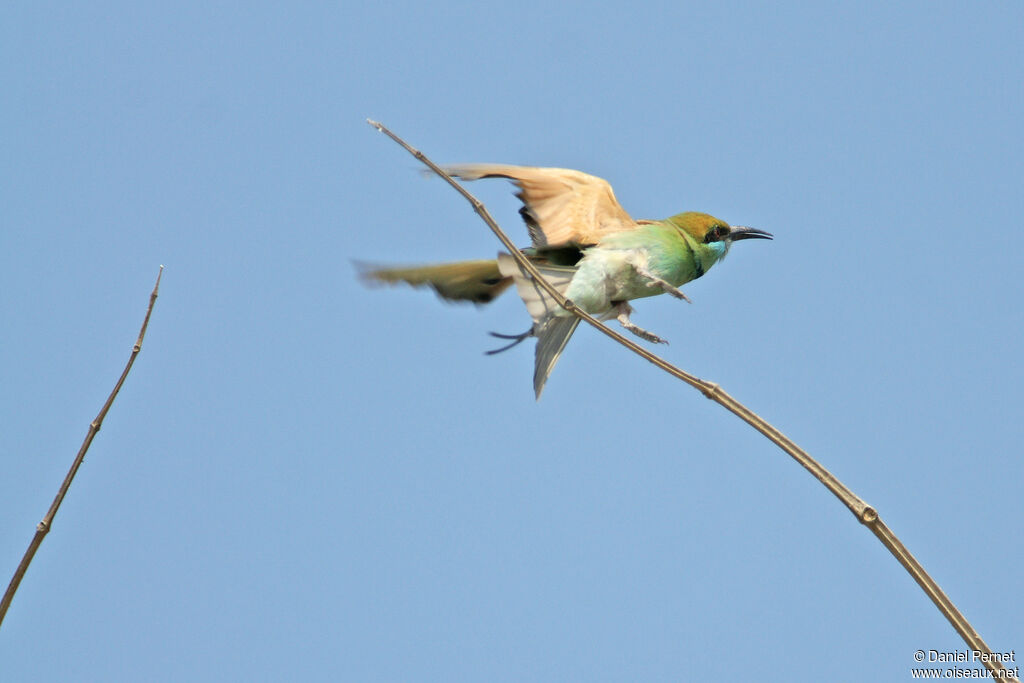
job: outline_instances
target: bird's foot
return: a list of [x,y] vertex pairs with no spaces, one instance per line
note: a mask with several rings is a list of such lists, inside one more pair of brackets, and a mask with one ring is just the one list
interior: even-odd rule
[[679,289],[673,286],[663,279],[658,277],[645,268],[634,266],[639,274],[648,279],[647,286],[651,288],[656,287],[661,288],[663,292],[668,294],[676,298],[692,303],[688,296]]
[[532,325],[526,332],[516,335],[511,335],[492,332],[488,332],[492,336],[501,339],[514,340],[510,343],[497,349],[486,351],[486,355],[493,355],[510,349],[534,335],[534,328]]
[[652,333],[641,328],[630,321],[627,313],[623,312],[617,316],[617,320],[623,328],[635,335],[651,343],[669,344],[667,340],[663,339]]
[[679,289],[663,281],[660,281],[653,284],[660,285],[664,292],[678,299],[684,300],[688,303],[693,303],[686,294]]

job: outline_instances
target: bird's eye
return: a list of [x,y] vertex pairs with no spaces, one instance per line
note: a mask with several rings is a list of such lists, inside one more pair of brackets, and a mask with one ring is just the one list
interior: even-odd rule
[[727,235],[729,234],[729,227],[724,225],[716,225],[706,234],[705,243],[720,241]]

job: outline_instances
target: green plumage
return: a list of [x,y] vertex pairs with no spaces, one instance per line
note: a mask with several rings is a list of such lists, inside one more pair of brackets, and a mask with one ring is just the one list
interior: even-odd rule
[[[615,317],[625,329],[655,344],[664,340],[630,322],[630,301],[664,293],[689,300],[677,287],[701,277],[726,254],[734,241],[752,238],[772,238],[764,231],[729,224],[708,214],[695,212],[681,213],[660,221],[634,221],[616,201],[610,186],[604,180],[574,170],[486,164],[449,167],[447,173],[468,180],[489,177],[505,177],[516,183],[533,245],[521,251],[554,287],[584,311],[604,321]],[[497,259],[400,268],[363,268],[363,277],[372,282],[432,287],[445,300],[489,303],[513,283],[534,321],[530,330],[520,335],[496,335],[514,340],[506,349],[531,336],[536,337],[534,387],[538,399],[547,379],[578,324],[578,318],[564,309],[523,271],[511,255],[501,254]]]

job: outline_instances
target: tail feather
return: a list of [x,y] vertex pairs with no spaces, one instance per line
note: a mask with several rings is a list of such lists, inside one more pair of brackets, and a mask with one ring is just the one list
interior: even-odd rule
[[[517,291],[535,323],[540,324],[562,309],[557,302],[526,273],[520,267],[511,255],[503,253],[498,255],[497,266],[502,276],[510,278],[515,282]],[[565,293],[576,271],[575,267],[534,264],[542,275],[561,293]]]
[[367,282],[393,284],[403,282],[414,287],[430,286],[441,298],[451,301],[467,301],[479,304],[488,303],[501,294],[512,282],[512,278],[501,274],[496,260],[480,260],[420,266],[392,268],[379,268],[360,265],[361,275]]
[[[534,388],[538,400],[548,378],[579,322],[579,317],[565,313],[551,295],[533,281],[529,275],[522,271],[515,259],[507,254],[499,254],[497,263],[502,276],[513,278],[518,292],[534,321],[534,334],[537,338],[535,357]],[[576,268],[535,264],[541,274],[562,294],[566,291],[575,273]]]
[[534,386],[536,397],[539,400],[548,377],[580,321],[575,315],[567,317],[552,317],[536,331],[537,341],[535,356]]
[[[403,283],[416,287],[430,286],[441,298],[452,301],[468,301],[479,304],[490,302],[514,283],[534,322],[532,335],[537,337],[535,356],[534,389],[538,400],[549,376],[579,323],[579,318],[565,312],[551,296],[522,271],[513,257],[508,254],[499,254],[498,260],[482,260],[409,267],[385,268],[357,264],[363,279],[372,284],[392,284]],[[565,293],[576,271],[574,267],[535,263],[541,274],[561,293]]]

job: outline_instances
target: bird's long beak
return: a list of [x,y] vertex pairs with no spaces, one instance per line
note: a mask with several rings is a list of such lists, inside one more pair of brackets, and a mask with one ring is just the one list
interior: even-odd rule
[[773,235],[765,231],[749,227],[741,226],[732,226],[728,238],[732,241],[736,241],[753,238],[768,239],[772,239]]

